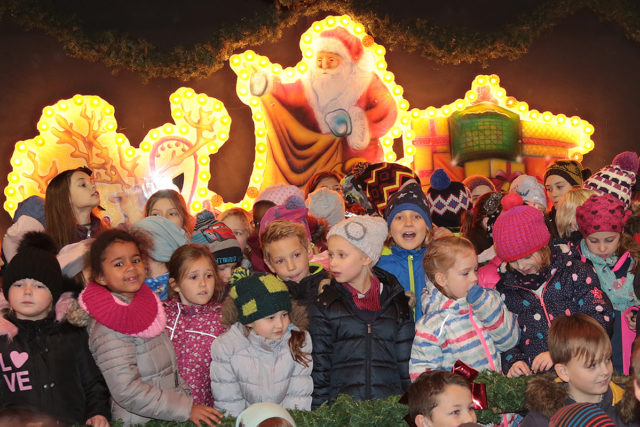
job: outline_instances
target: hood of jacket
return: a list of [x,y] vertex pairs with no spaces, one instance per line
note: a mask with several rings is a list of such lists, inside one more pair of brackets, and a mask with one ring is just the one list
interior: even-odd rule
[[450,298],[445,295],[439,290],[428,280],[425,291],[421,297],[421,301],[423,313],[428,313],[433,314],[441,312],[445,312],[454,315],[466,314],[469,309],[469,305],[465,298],[461,298],[456,300]]
[[[289,312],[290,323],[296,326],[300,331],[307,331],[309,326],[309,320],[307,311],[305,306],[297,304],[295,301],[291,301],[292,307],[290,313]],[[231,297],[227,297],[223,303],[222,308],[222,314],[221,321],[224,327],[229,328],[233,325],[238,322],[238,313],[237,308]]]

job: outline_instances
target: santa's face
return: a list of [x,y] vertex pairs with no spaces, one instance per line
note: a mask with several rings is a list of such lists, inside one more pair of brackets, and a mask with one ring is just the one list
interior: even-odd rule
[[317,53],[316,60],[316,66],[318,69],[323,71],[332,70],[338,67],[342,62],[342,58],[338,55],[333,53],[327,52],[321,52],[323,51]]

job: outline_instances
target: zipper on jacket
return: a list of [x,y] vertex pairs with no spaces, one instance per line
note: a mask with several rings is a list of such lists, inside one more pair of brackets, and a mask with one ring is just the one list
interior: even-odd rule
[[419,296],[416,294],[413,270],[413,255],[409,253],[408,258],[409,277],[410,281],[410,289],[413,293],[415,298],[416,298],[416,306],[414,306],[412,310],[414,319],[415,319],[415,315],[417,304],[421,303],[420,302]]
[[368,400],[372,399],[371,394],[371,364],[372,360],[371,347],[372,327],[372,323],[367,323],[367,329],[366,352],[366,361],[365,365],[366,369],[365,376],[366,374],[365,399]]

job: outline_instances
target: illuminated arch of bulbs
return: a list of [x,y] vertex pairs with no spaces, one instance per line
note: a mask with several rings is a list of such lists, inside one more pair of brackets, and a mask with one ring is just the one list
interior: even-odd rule
[[[223,102],[203,94],[194,93],[193,89],[182,87],[169,96],[173,121],[150,130],[137,148],[132,147],[126,135],[118,132],[114,107],[98,96],[77,95],[44,108],[37,126],[39,135],[31,139],[17,142],[11,160],[12,170],[9,174],[4,209],[13,215],[19,202],[32,195],[44,195],[49,181],[61,171],[84,166],[90,168],[102,197],[101,203],[116,224],[125,221],[117,204],[136,192],[147,196],[158,189],[170,188],[174,177],[184,173],[183,195],[192,212],[223,205],[222,197],[208,189],[210,155],[215,154],[228,139],[231,121]],[[246,209],[250,208],[249,196],[237,204]],[[128,217],[129,222],[139,219]]]

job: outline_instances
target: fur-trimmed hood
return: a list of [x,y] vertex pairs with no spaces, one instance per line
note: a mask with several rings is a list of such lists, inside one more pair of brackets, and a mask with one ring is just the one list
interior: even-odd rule
[[[55,307],[55,320],[60,323],[66,319],[71,306],[75,303],[76,305],[78,300],[74,297],[72,292],[65,292],[61,294]],[[11,340],[17,334],[18,330],[14,323],[7,319],[4,315],[0,315],[0,336],[7,335]]]
[[550,419],[561,407],[565,406],[567,398],[569,397],[565,383],[556,381],[553,374],[543,374],[545,375],[536,376],[530,379],[527,383],[525,394],[525,407],[530,411],[535,411]]
[[[308,314],[305,306],[300,305],[293,301],[292,302],[292,308],[289,314],[291,323],[298,327],[299,330],[304,331],[308,331],[309,323]],[[223,303],[222,310],[222,324],[227,328],[229,328],[238,321],[238,313],[237,308],[231,297],[227,297]]]

